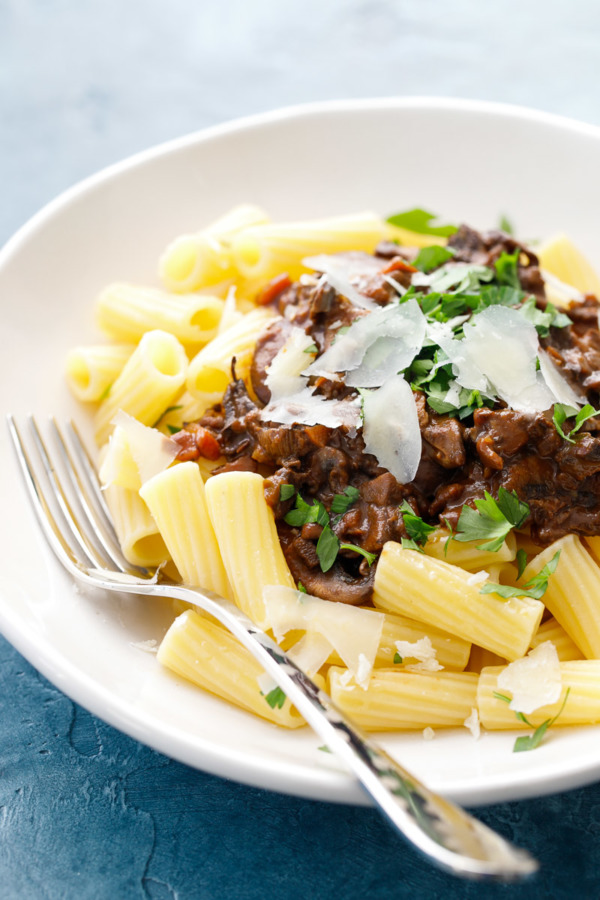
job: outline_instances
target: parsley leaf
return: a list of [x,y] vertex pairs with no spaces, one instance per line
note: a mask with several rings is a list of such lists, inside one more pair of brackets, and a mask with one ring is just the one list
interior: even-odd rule
[[391,224],[420,234],[424,234],[447,237],[453,234],[458,230],[456,226],[452,225],[438,226],[429,224],[436,219],[436,215],[419,208],[414,209],[394,214],[388,217],[386,221]]
[[518,263],[520,251],[517,247],[513,254],[502,252],[496,261],[494,266],[498,283],[502,285],[507,285],[518,290],[521,287],[518,275]]
[[314,343],[313,343],[306,348],[305,348],[303,352],[309,354],[315,354],[318,352],[318,348],[316,344]]
[[433,245],[421,249],[414,260],[413,265],[421,271],[426,273],[445,263],[454,256],[454,250],[437,245]]
[[520,579],[527,565],[527,552],[522,548],[517,551],[516,560],[518,568],[517,580]]
[[293,485],[287,484],[280,485],[279,500],[281,503],[289,499],[295,495],[296,491]]
[[515,587],[488,582],[481,588],[480,593],[485,594],[494,593],[506,599],[517,596],[524,596],[539,600],[543,596],[547,589],[550,575],[554,573],[558,564],[561,551],[559,550],[554,555],[550,561],[541,569],[539,573],[527,582],[523,588]]
[[547,337],[551,327],[565,327],[572,324],[571,318],[560,312],[550,303],[548,303],[546,309],[542,310],[537,307],[535,299],[532,295],[523,304],[520,308],[521,314],[530,322],[535,326],[540,337]]
[[170,434],[175,434],[183,430],[182,429],[182,428],[178,426],[167,423],[167,425],[166,426]]
[[[420,549],[426,545],[429,536],[435,529],[435,527],[427,524],[417,515],[414,512],[408,501],[404,500],[399,508],[401,513],[405,529],[411,542],[411,549]],[[407,539],[403,539],[402,545],[406,546],[404,542]],[[412,542],[416,545],[414,548]]]
[[368,551],[358,546],[351,543],[346,543],[342,542],[344,543],[340,543],[339,548],[349,550],[355,552],[364,557],[367,561],[369,566],[371,566],[377,557],[377,554]]
[[[536,749],[540,744],[546,732],[556,721],[563,711],[570,693],[570,686],[566,691],[563,701],[560,708],[554,717],[546,720],[537,727],[532,735],[524,735],[517,738],[513,747],[513,752],[522,752]],[[530,727],[534,727],[522,712],[515,711],[516,718]],[[507,703],[511,703],[511,698],[504,694],[494,691],[493,696],[497,699]]]
[[271,690],[268,694],[264,695],[266,701],[272,709],[278,708],[281,709],[285,703],[286,699],[286,695],[282,689],[277,686]]
[[403,657],[396,651],[394,655],[393,662],[395,664],[402,664],[403,662]]
[[302,593],[306,594],[308,592],[306,588],[300,580],[297,584],[297,590]]
[[459,293],[471,293],[478,292],[482,284],[494,280],[494,271],[486,266],[457,262],[450,264],[446,264],[435,270],[427,276],[427,281],[432,291]]
[[[570,443],[575,444],[575,439],[571,436],[579,431],[584,423],[589,419],[600,414],[600,410],[596,410],[591,404],[586,404],[579,412],[575,408],[565,404],[556,403],[554,406],[553,418],[553,422],[557,431],[562,438]],[[570,432],[566,433],[561,429],[565,421],[575,415],[575,422]]]
[[316,523],[325,526],[329,523],[329,517],[327,512],[321,501],[316,501],[312,504],[308,504],[299,494],[296,494],[295,508],[286,514],[284,521],[291,526],[300,527],[309,523]]
[[344,491],[343,494],[336,494],[333,499],[330,511],[337,516],[342,516],[348,509],[360,496],[358,489],[352,486],[348,486]]
[[323,529],[317,543],[316,548],[317,555],[319,559],[320,567],[323,572],[329,571],[335,562],[340,546],[339,540],[332,530],[328,523]]
[[529,514],[529,506],[519,500],[515,491],[510,493],[500,486],[497,501],[486,491],[483,499],[475,500],[476,511],[467,505],[462,507],[454,539],[463,542],[468,541],[483,540],[484,543],[477,545],[477,549],[483,549],[493,552],[499,550],[512,528],[521,526]]

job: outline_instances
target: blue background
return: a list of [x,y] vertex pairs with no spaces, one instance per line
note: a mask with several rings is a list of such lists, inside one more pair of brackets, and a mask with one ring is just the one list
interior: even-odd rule
[[[222,0],[218,3],[194,0],[0,0],[0,244],[44,203],[85,175],[145,147],[238,116],[309,100],[392,95],[447,95],[521,103],[600,124],[600,4],[578,0],[505,0],[501,7],[472,0],[402,0],[303,0]],[[480,818],[540,857],[542,873],[528,886],[496,886],[465,883],[433,871],[393,836],[374,811],[289,798],[235,784],[184,767],[142,746],[89,715],[48,683],[0,637],[0,896],[10,898],[212,898],[367,898],[598,898],[600,894],[600,785],[532,801],[486,807]]]

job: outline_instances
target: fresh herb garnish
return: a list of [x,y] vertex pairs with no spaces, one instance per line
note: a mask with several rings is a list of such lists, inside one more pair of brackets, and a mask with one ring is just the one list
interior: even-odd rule
[[559,550],[554,555],[550,561],[541,569],[539,573],[527,582],[523,588],[509,586],[489,582],[483,585],[480,591],[481,594],[487,594],[494,593],[506,599],[517,596],[522,597],[528,597],[539,600],[543,596],[547,589],[550,575],[554,573],[558,564],[561,551]]
[[[532,735],[523,735],[517,738],[513,747],[513,752],[520,752],[529,751],[535,749],[540,745],[547,730],[553,725],[564,710],[570,691],[570,687],[565,691],[565,696],[559,710],[554,717],[548,719],[541,723],[534,731]],[[517,719],[532,728],[534,728],[533,724],[529,721],[523,713],[515,711],[515,715]],[[495,698],[507,703],[511,703],[511,698],[494,690],[493,695]]]
[[[553,422],[557,431],[562,438],[570,443],[575,444],[575,440],[572,436],[579,431],[584,423],[589,419],[600,414],[600,410],[596,410],[591,404],[587,404],[579,411],[575,408],[566,404],[555,403],[554,407],[553,418]],[[566,420],[575,417],[574,425],[568,433],[563,432],[562,426]]]
[[413,265],[422,272],[426,273],[440,266],[454,257],[454,250],[438,245],[434,245],[421,249],[413,261]]
[[287,698],[283,690],[278,685],[265,695],[263,695],[266,701],[272,709],[278,708],[281,709],[284,705]]
[[530,322],[534,325],[540,337],[547,337],[551,327],[555,327],[562,328],[572,324],[572,320],[566,315],[560,312],[550,303],[548,303],[546,309],[542,311],[536,306],[536,302],[534,296],[528,297],[520,308],[521,314]]
[[516,560],[518,568],[517,581],[520,579],[527,565],[527,552],[522,548],[517,551]]
[[174,425],[167,423],[167,425],[166,426],[170,434],[175,434],[181,431],[182,431],[182,427]]
[[289,499],[295,495],[296,491],[293,485],[287,484],[280,485],[279,500],[281,503]]
[[339,546],[341,550],[349,550],[357,553],[362,556],[366,559],[369,566],[371,566],[374,562],[377,557],[377,554],[368,551],[358,546],[351,543],[341,542]]
[[394,655],[393,662],[395,664],[402,664],[403,662],[403,657],[396,651]]
[[[174,405],[168,407],[159,417],[152,426],[153,428],[157,428],[162,420],[166,417],[169,413],[174,412],[183,408],[182,405]],[[176,429],[181,431],[181,428]]]
[[438,217],[434,214],[419,208],[415,208],[410,210],[394,214],[388,217],[386,221],[391,224],[417,233],[436,236],[447,237],[453,234],[458,230],[456,226],[452,225],[430,225]]
[[305,348],[303,352],[309,354],[315,354],[318,352],[318,348],[316,344],[314,343],[313,343],[306,348]]
[[360,495],[359,490],[353,486],[349,486],[344,490],[343,494],[336,494],[333,499],[330,511],[337,516],[342,516],[348,509],[351,505],[357,501]]
[[340,543],[338,538],[333,532],[328,523],[323,529],[316,544],[316,550],[322,572],[327,572],[333,566],[340,548]]
[[297,584],[297,590],[302,593],[307,594],[308,592],[306,588],[300,580]]
[[465,504],[461,511],[454,539],[462,542],[483,540],[485,542],[477,545],[477,549],[486,550],[493,552],[499,550],[511,530],[522,526],[530,512],[528,504],[520,502],[515,491],[509,492],[504,488],[500,486],[497,501],[485,490],[484,499],[475,500],[475,510]]
[[416,549],[421,551],[426,544],[429,536],[435,529],[435,527],[427,524],[414,511],[406,499],[403,501],[399,508],[408,538],[402,538],[402,546],[409,549]]
[[295,508],[286,514],[284,521],[291,526],[300,527],[306,524],[315,523],[325,527],[329,522],[329,516],[323,504],[319,501],[315,501],[310,505],[297,493],[295,503]]
[[456,263],[446,264],[436,269],[423,279],[433,292],[476,293],[481,289],[482,285],[494,280],[494,271],[486,266],[458,262]]
[[513,254],[502,252],[494,264],[497,280],[500,285],[506,285],[519,290],[521,286],[518,274],[518,264],[520,253],[518,247]]

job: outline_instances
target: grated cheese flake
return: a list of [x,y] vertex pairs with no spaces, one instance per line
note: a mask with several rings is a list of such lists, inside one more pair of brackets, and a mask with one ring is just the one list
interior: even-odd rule
[[428,636],[424,637],[414,642],[405,641],[399,640],[395,642],[396,649],[403,660],[407,659],[416,659],[417,663],[406,665],[405,668],[408,671],[425,673],[438,671],[444,668],[437,660],[437,652]]
[[477,708],[473,707],[472,706],[470,715],[464,720],[464,725],[471,733],[475,740],[479,739],[481,732],[481,727]]
[[530,651],[528,655],[509,664],[498,676],[497,685],[499,691],[509,691],[513,696],[508,708],[528,715],[543,706],[557,702],[561,694],[562,682],[559,659],[555,646],[552,641],[545,641]]

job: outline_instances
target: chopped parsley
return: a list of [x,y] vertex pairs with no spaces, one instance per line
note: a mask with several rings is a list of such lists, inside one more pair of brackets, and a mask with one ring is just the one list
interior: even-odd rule
[[174,425],[167,423],[166,427],[170,434],[175,434],[181,431],[182,431],[182,427]]
[[[289,511],[284,518],[285,522],[294,527],[301,527],[306,524],[315,523],[322,527],[316,546],[316,550],[321,570],[325,572],[329,571],[334,564],[340,550],[348,550],[363,556],[370,566],[376,560],[376,555],[354,544],[341,542],[332,529],[329,514],[322,503],[316,500],[311,504],[307,503],[300,495],[296,493],[295,508]],[[359,497],[359,490],[352,486],[348,486],[342,494],[335,495],[330,511],[336,515],[335,523]],[[284,491],[285,499],[289,499],[296,492],[292,488],[292,492]],[[291,488],[291,485],[281,485],[280,490],[280,501],[283,488]]]
[[475,500],[475,510],[465,504],[462,509],[453,539],[463,542],[470,541],[484,541],[477,545],[477,549],[495,552],[500,549],[510,531],[523,525],[530,512],[528,505],[520,501],[515,491],[509,492],[501,486],[496,500],[485,490],[484,499]]
[[413,261],[413,265],[422,272],[426,273],[440,266],[454,257],[454,250],[438,245],[434,245],[421,249]]
[[284,705],[287,698],[285,693],[278,685],[265,695],[263,695],[266,701],[272,709],[278,708],[281,709]]
[[280,486],[279,501],[283,502],[289,499],[295,495],[296,491],[293,485],[287,484],[283,484]]
[[[588,419],[600,414],[600,410],[596,410],[591,404],[587,404],[579,411],[575,408],[565,404],[556,403],[554,406],[553,417],[553,422],[558,433],[564,440],[575,445],[576,442],[573,435],[577,433]],[[562,426],[566,420],[575,417],[575,421],[573,426],[567,434],[563,431]]]
[[395,664],[402,664],[403,662],[403,657],[396,651],[394,655],[393,662]]
[[526,567],[528,562],[527,557],[527,552],[522,548],[517,551],[516,558],[517,566],[518,568],[517,581],[521,578]]
[[517,596],[522,597],[528,597],[539,600],[547,590],[549,578],[555,571],[559,561],[561,551],[559,550],[554,555],[550,561],[541,569],[539,573],[527,582],[523,588],[519,588],[506,585],[502,585],[489,582],[483,585],[480,591],[481,594],[485,594],[494,593],[506,599]]
[[408,538],[402,538],[402,547],[409,549],[415,549],[422,552],[423,548],[426,544],[429,536],[435,529],[435,527],[427,524],[418,516],[414,512],[408,501],[404,500],[399,508]]
[[521,314],[530,322],[534,325],[540,337],[547,337],[551,327],[563,328],[573,323],[567,315],[559,312],[551,303],[548,303],[545,310],[540,310],[536,305],[535,297],[529,296],[525,301],[520,308]]
[[314,354],[318,353],[318,348],[316,344],[317,343],[312,343],[306,348],[305,348],[303,352],[309,354]]
[[511,255],[503,251],[494,264],[497,280],[500,285],[506,285],[518,290],[521,286],[518,274],[518,264],[520,253],[518,247]]
[[[565,696],[559,710],[554,717],[548,719],[541,723],[534,731],[532,735],[524,735],[517,738],[513,747],[513,752],[523,752],[536,749],[541,743],[548,729],[553,725],[564,710],[570,691],[570,686],[566,691]],[[515,715],[517,719],[532,728],[534,727],[522,712],[515,711]],[[493,696],[497,699],[507,703],[511,703],[511,698],[494,690]]]
[[417,233],[435,236],[448,237],[453,234],[459,229],[454,225],[438,225],[432,224],[438,217],[434,214],[419,208],[415,208],[410,210],[394,214],[388,217],[386,221],[391,224]]
[[358,489],[352,486],[348,486],[344,491],[343,494],[336,494],[333,499],[331,506],[330,512],[337,516],[343,516],[349,507],[358,500],[360,494]]

